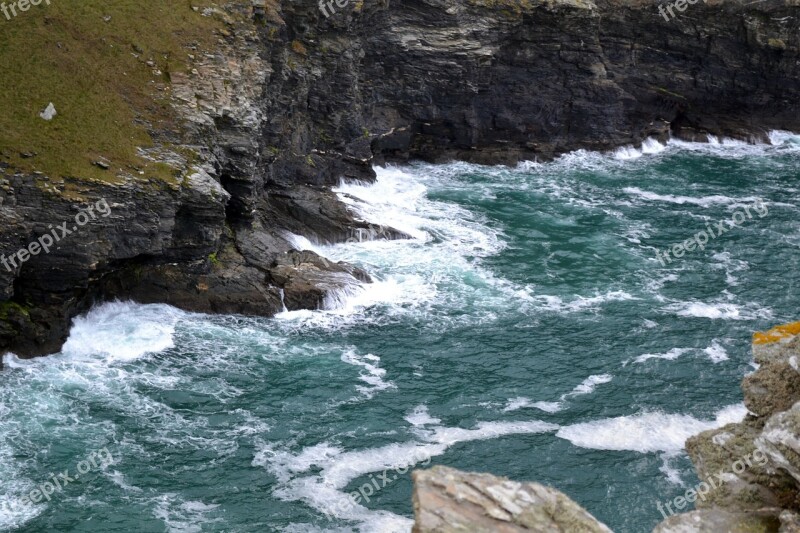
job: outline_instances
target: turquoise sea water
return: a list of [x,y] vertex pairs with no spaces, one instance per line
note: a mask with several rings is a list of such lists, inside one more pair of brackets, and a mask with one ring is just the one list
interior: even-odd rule
[[[7,371],[0,373],[0,531],[207,532],[410,531],[411,487],[407,465],[441,464],[546,483],[565,492],[618,532],[649,531],[662,517],[655,502],[674,499],[698,481],[681,446],[689,435],[744,417],[739,380],[753,369],[748,342],[753,331],[798,318],[800,290],[800,137],[775,133],[775,146],[749,146],[737,143],[646,145],[644,151],[622,150],[612,154],[571,153],[552,163],[503,168],[459,164],[378,169],[377,185],[342,184],[340,194],[361,217],[406,231],[413,240],[319,246],[295,235],[297,246],[363,265],[377,280],[373,285],[346,291],[326,303],[327,311],[286,313],[274,319],[195,315],[161,305],[105,304],[77,320],[62,354],[29,362],[6,355]],[[751,216],[707,245],[661,266],[654,254],[746,209]],[[81,476],[35,506],[20,501],[59,473],[77,474]],[[370,497],[353,504],[346,495],[360,489]],[[80,463],[99,450],[103,461]],[[762,218],[754,206],[760,199],[767,212]]]

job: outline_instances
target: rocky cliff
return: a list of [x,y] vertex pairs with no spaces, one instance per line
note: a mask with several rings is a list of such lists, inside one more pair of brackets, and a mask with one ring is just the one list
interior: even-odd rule
[[[295,249],[293,233],[324,243],[373,235],[390,238],[403,236],[390,228],[375,228],[354,218],[330,190],[341,179],[373,180],[372,165],[388,161],[461,159],[494,164],[550,157],[577,148],[608,149],[654,136],[705,139],[709,133],[763,141],[768,129],[800,130],[800,21],[797,0],[759,2],[715,1],[694,4],[667,21],[652,2],[633,0],[362,0],[334,3],[233,0],[227,3],[169,1],[157,8],[131,1],[64,0],[12,20],[0,39],[0,60],[6,74],[0,84],[5,120],[0,123],[0,254],[17,259],[0,270],[0,350],[31,356],[54,352],[63,343],[72,318],[97,302],[115,298],[167,303],[196,311],[270,315],[282,309],[320,308],[333,290],[369,280],[366,272]],[[65,222],[76,229],[45,253],[29,245]],[[79,228],[71,223],[87,205],[106,200],[111,212]],[[58,114],[45,119],[38,114],[51,100]],[[28,73],[34,55],[42,60],[38,78]],[[134,32],[137,21],[148,29]]]

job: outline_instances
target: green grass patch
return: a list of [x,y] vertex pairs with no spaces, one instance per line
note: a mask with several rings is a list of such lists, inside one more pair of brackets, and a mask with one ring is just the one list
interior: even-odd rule
[[[169,102],[170,73],[192,69],[189,54],[201,56],[204,51],[213,49],[224,23],[216,16],[202,16],[203,8],[212,5],[210,1],[164,0],[145,2],[141,0],[52,0],[50,5],[33,6],[8,20],[0,12],[0,157],[20,171],[40,171],[52,178],[70,177],[116,182],[118,174],[125,173],[144,178],[175,179],[176,169],[140,157],[136,148],[153,146],[152,131],[169,131],[177,128],[177,119]],[[58,114],[52,121],[44,121],[38,114],[52,101]],[[102,156],[112,165],[105,171],[92,163]],[[22,153],[37,155],[25,158]]]
[[672,97],[677,98],[684,100],[686,100],[687,99],[683,96],[679,94],[670,91],[666,89],[661,87],[657,87],[656,90],[661,93]]
[[5,320],[9,318],[9,315],[16,314],[20,314],[28,318],[30,317],[29,312],[26,308],[18,304],[13,302],[8,301],[6,302],[0,302],[0,319]]

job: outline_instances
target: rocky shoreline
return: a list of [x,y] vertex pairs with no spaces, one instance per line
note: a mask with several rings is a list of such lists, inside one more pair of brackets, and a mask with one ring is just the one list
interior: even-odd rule
[[[702,482],[666,504],[656,503],[666,519],[654,528],[653,533],[791,533],[800,531],[800,358],[800,321],[754,335],[753,354],[758,369],[743,380],[744,402],[750,413],[745,420],[701,433],[689,439],[685,446]],[[554,489],[533,483],[521,483],[485,474],[471,474],[444,467],[435,467],[429,470],[414,472],[415,533],[453,533],[461,531],[490,532],[555,531],[606,532],[611,531],[565,495]],[[697,510],[681,513],[688,505],[694,505]]]
[[389,162],[463,160],[491,164],[550,158],[575,149],[605,150],[641,142],[649,137],[703,140],[710,134],[762,142],[771,129],[800,130],[800,23],[797,0],[763,3],[724,1],[693,5],[686,14],[666,22],[650,2],[570,0],[484,2],[480,0],[358,1],[324,17],[316,2],[234,1],[203,11],[221,22],[213,49],[191,50],[191,70],[172,73],[163,88],[179,121],[177,127],[149,126],[155,146],[142,151],[145,156],[172,169],[174,180],[150,179],[100,159],[109,174],[107,181],[20,171],[0,155],[0,252],[8,256],[74,216],[83,206],[105,198],[112,215],[87,225],[46,254],[38,254],[15,268],[0,268],[0,350],[28,357],[57,352],[66,338],[72,318],[99,302],[115,299],[168,303],[192,311],[270,316],[284,309],[318,309],[333,290],[370,280],[363,270],[294,249],[292,234],[327,244],[372,233],[388,238],[403,236],[390,228],[375,228],[353,217],[330,189],[342,179],[374,180],[373,165]]

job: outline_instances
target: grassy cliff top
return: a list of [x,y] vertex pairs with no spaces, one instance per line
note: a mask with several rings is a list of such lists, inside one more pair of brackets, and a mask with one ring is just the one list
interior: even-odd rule
[[[21,171],[40,171],[52,178],[73,177],[113,181],[120,172],[150,178],[172,179],[175,171],[166,165],[146,160],[138,155],[137,148],[153,146],[151,131],[176,129],[175,118],[169,102],[170,72],[190,70],[191,56],[212,48],[218,37],[217,30],[224,24],[215,16],[204,16],[203,9],[212,5],[208,0],[164,0],[145,2],[137,0],[50,0],[42,0],[40,5],[5,15],[0,10],[0,160]],[[40,118],[39,114],[52,101],[58,115],[51,122]],[[92,163],[102,157],[111,163],[110,169],[104,170]]]

